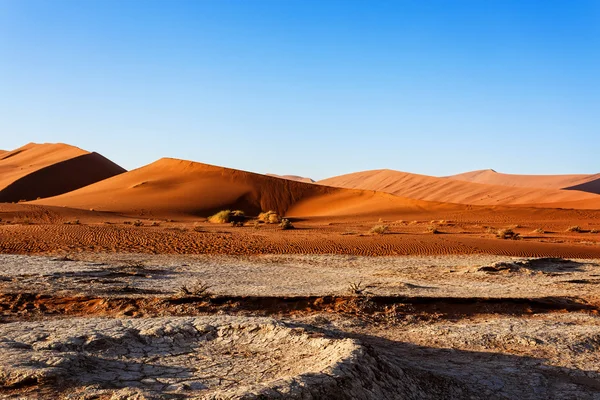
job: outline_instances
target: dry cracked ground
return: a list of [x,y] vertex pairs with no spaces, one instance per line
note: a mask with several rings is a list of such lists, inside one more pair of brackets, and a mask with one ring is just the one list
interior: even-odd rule
[[311,255],[229,256],[179,256],[93,253],[60,258],[0,254],[0,398],[15,399],[541,399],[600,399],[600,260],[531,259],[490,256],[373,257]]

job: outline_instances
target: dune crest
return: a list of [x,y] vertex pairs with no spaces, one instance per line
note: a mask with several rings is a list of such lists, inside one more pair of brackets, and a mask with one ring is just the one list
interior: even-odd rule
[[499,173],[491,169],[468,172],[445,177],[449,179],[467,182],[496,185],[515,187],[540,188],[549,189],[561,189],[572,188],[577,190],[600,194],[600,174],[576,174],[554,175],[532,175],[510,174]]
[[430,201],[476,205],[520,205],[531,204],[542,205],[551,202],[553,207],[563,202],[576,202],[585,201],[600,204],[600,195],[573,190],[543,189],[535,188],[513,187],[467,182],[451,179],[434,177],[384,169],[360,172],[343,175],[319,181],[319,184],[337,187],[381,191],[404,197]]
[[307,183],[314,183],[316,182],[312,179],[307,177],[303,177],[295,175],[280,175],[269,173],[268,173],[264,175],[269,176],[278,178],[285,179],[302,182]]
[[71,191],[121,173],[126,171],[116,164],[97,153],[92,153],[76,147],[60,143],[46,143],[42,144],[30,143],[17,149],[0,153],[0,202],[13,202],[53,196]]

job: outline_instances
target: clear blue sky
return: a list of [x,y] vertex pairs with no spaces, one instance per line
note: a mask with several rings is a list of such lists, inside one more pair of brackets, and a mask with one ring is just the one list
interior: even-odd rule
[[318,179],[358,170],[388,168],[437,176],[490,167],[507,173],[600,173],[600,1],[479,1],[372,1],[216,0],[212,1],[0,0],[0,148],[12,149],[28,142],[64,142],[101,153],[130,170],[167,155],[258,172],[293,173]]

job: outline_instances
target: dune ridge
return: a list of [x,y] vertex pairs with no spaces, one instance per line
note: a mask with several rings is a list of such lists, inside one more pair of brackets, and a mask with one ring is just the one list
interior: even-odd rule
[[36,204],[108,211],[141,216],[180,215],[206,216],[223,209],[240,209],[251,215],[255,215],[262,211],[273,210],[279,213],[300,217],[307,216],[355,215],[374,212],[383,208],[396,210],[434,207],[445,207],[441,205],[369,191],[342,189],[284,179],[190,161],[168,158],[163,158],[153,163],[66,194],[34,202]]
[[285,179],[302,182],[307,183],[314,183],[316,182],[312,179],[307,177],[303,177],[295,175],[276,175],[278,174],[267,173],[266,176],[269,176],[278,178]]
[[121,173],[126,171],[121,167],[97,153],[92,153],[76,147],[60,143],[48,143],[42,144],[30,143],[17,149],[0,154],[0,202],[13,202],[53,196],[71,191]]
[[539,206],[546,204],[555,207],[563,202],[588,202],[584,204],[600,204],[600,198],[597,194],[574,190],[543,189],[537,188],[513,187],[467,182],[458,180],[420,175],[385,169],[352,173],[322,180],[317,183],[337,187],[381,191],[404,197],[422,200],[450,203],[477,205],[524,205],[535,204]]
[[565,189],[570,188],[577,190],[600,194],[600,174],[576,174],[554,175],[533,175],[511,174],[499,173],[492,169],[472,171],[446,177],[446,178],[460,181],[485,184],[515,187],[540,188],[549,189]]

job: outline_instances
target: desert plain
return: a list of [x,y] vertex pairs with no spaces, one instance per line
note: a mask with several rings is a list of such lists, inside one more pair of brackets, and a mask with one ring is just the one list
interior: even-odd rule
[[434,177],[389,170],[362,171],[319,181],[275,171],[264,175],[167,157],[129,172],[101,155],[64,144],[29,144],[15,150],[0,152],[0,398],[15,399],[547,399],[600,399],[600,175],[509,175],[486,169],[447,177]]

